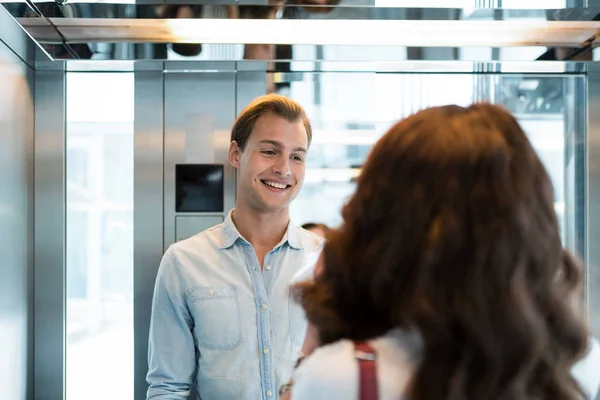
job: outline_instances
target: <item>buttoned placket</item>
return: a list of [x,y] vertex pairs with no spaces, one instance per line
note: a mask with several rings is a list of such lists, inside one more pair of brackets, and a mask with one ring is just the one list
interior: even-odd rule
[[270,314],[269,310],[268,297],[263,274],[269,273],[272,269],[272,263],[273,254],[277,248],[274,249],[265,255],[264,264],[264,269],[262,270],[253,247],[249,244],[243,247],[247,255],[248,265],[248,269],[251,277],[257,310],[257,327],[259,331],[258,340],[260,358],[261,376],[263,400],[270,400],[273,396],[275,385],[275,376],[273,362]]

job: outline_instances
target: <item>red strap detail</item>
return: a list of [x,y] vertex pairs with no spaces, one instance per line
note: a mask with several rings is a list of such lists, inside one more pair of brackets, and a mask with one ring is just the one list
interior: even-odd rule
[[357,359],[359,368],[359,400],[378,400],[379,397],[378,392],[376,364],[376,352],[368,343],[362,342],[354,342],[355,352],[355,358]]

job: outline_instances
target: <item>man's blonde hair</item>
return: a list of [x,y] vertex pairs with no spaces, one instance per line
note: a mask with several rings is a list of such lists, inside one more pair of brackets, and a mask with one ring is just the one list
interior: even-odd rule
[[238,116],[233,126],[231,136],[231,141],[236,141],[240,149],[243,151],[257,120],[262,116],[271,113],[283,118],[289,122],[302,121],[307,134],[309,147],[312,139],[312,128],[303,108],[296,102],[286,97],[275,94],[268,94],[254,99]]

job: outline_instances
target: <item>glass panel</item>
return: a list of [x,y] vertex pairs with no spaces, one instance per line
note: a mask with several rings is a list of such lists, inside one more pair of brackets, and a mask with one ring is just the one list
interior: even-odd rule
[[[351,73],[329,72],[325,73],[306,73],[289,84],[285,92],[305,107],[314,126],[313,143],[308,157],[306,179],[303,189],[290,208],[295,223],[319,222],[334,226],[341,222],[340,209],[355,189],[354,180],[372,145],[396,121],[426,107],[447,104],[467,105],[475,101],[488,101],[501,104],[515,114],[525,130],[551,176],[555,190],[555,207],[561,228],[563,242],[583,257],[583,188],[584,170],[575,166],[576,159],[580,165],[584,154],[568,148],[573,141],[571,135],[582,135],[581,122],[575,123],[570,102],[576,101],[576,97],[565,89],[584,82],[584,76],[563,76],[439,74]],[[579,130],[572,130],[575,124]]]
[[[357,174],[371,147],[395,121],[424,107],[449,103],[469,104],[473,96],[473,77],[468,75],[379,74],[371,73],[324,73],[320,74],[306,74],[303,80],[291,84],[290,97],[300,101],[310,115],[314,130],[313,141],[307,162],[308,167],[304,186],[301,193],[291,206],[292,217],[298,224],[310,221],[320,222],[330,225],[337,225],[340,221],[339,209],[356,188],[353,179]],[[440,87],[447,88],[440,92]]]
[[67,256],[66,271],[67,279],[66,400],[132,399],[133,395],[133,156],[134,81],[133,73],[67,73],[67,131],[66,135],[67,217]]

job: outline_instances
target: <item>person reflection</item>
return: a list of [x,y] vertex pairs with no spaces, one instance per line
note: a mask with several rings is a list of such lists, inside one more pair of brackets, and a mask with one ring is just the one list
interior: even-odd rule
[[[159,18],[174,19],[180,19],[201,18],[204,10],[204,5],[183,5],[163,4],[155,7],[155,12]],[[198,43],[172,43],[171,47],[174,52],[180,55],[189,57],[199,55],[202,51],[202,44]]]
[[235,206],[223,223],[170,246],[162,258],[157,277],[153,296],[148,358],[149,362],[147,399],[184,400],[195,390],[202,400],[269,399],[277,398],[277,389],[290,375],[306,334],[307,324],[303,310],[291,300],[290,287],[293,282],[311,277],[324,240],[294,225],[289,216],[289,205],[299,192],[304,180],[306,159],[312,136],[311,125],[302,107],[288,98],[273,94],[257,98],[240,113],[232,129],[228,161],[237,171],[237,196]]
[[[310,14],[322,14],[330,12],[332,7],[339,4],[339,0],[269,0],[268,6],[237,6],[231,5],[227,7],[228,18],[259,19],[295,18],[296,14],[293,9],[286,9],[286,6],[294,6],[305,10]],[[286,72],[290,70],[289,61],[293,58],[291,45],[285,44],[276,45],[272,44],[244,44],[243,60],[261,60],[266,61],[266,66],[267,74],[266,79],[267,93],[277,92],[278,88],[275,78],[274,72]],[[280,57],[286,58],[285,62],[276,62]]]
[[[295,371],[293,381],[281,388],[282,399],[305,400],[368,399],[409,399],[428,400],[451,399],[553,399],[572,400],[596,398],[600,379],[600,351],[597,340],[590,338],[581,311],[582,269],[578,261],[562,246],[550,177],[516,119],[499,106],[479,104],[468,107],[448,106],[427,109],[397,123],[374,146],[358,180],[356,191],[344,208],[341,228],[330,231],[322,255],[322,272],[311,282],[298,284],[299,298],[312,327],[303,350],[309,354]],[[379,391],[371,397],[359,396],[359,390]]]
[[[153,7],[154,17],[175,19],[182,18],[212,18],[243,19],[310,18],[310,14],[325,14],[330,12],[334,6],[339,4],[341,0],[270,0],[264,5],[248,5],[244,6],[234,5],[221,6],[217,5],[161,5]],[[273,93],[289,85],[282,82],[275,82],[275,72],[290,72],[290,60],[293,59],[292,46],[288,44],[264,44],[244,43],[243,59],[265,61],[267,74],[266,79],[267,93]],[[174,43],[170,45],[174,52],[182,56],[191,57],[199,56],[203,50],[202,43]],[[299,17],[299,9],[306,12],[303,17]],[[163,54],[158,49],[157,54]]]

